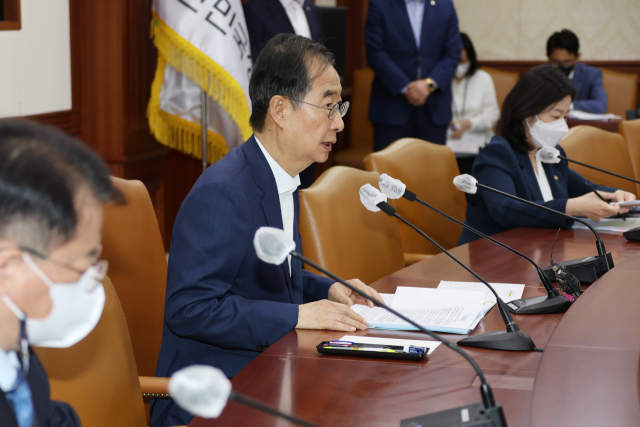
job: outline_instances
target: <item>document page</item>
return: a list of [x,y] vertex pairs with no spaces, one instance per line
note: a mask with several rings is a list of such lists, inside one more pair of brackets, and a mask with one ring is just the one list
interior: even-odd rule
[[[493,293],[481,282],[467,282],[441,281],[437,288],[438,289],[460,290],[482,292],[484,293],[484,302],[496,304],[496,299]],[[489,283],[495,290],[502,300],[506,303],[517,299],[521,299],[525,286],[524,284],[493,283]]]

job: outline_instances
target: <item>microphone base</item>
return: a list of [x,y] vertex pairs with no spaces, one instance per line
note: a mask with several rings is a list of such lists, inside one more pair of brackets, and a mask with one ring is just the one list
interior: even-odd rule
[[465,427],[506,427],[507,425],[503,412],[502,405],[498,403],[495,408],[485,410],[483,403],[479,402],[473,404],[407,419],[401,421],[400,427],[417,427],[421,426],[438,427]]
[[[608,260],[609,268],[607,266],[604,255],[598,255],[576,260],[566,261],[556,263],[564,267],[567,272],[573,274],[578,279],[581,284],[591,284],[613,267],[614,265],[611,253],[606,253],[606,259]],[[551,266],[550,266],[543,269],[544,272],[551,281],[555,281],[555,276]]]
[[457,342],[457,345],[462,346],[488,349],[514,351],[533,351],[535,347],[534,343],[528,335],[522,331],[518,330],[516,331],[497,331],[468,337]]
[[516,314],[543,314],[564,313],[568,310],[572,303],[568,299],[563,296],[550,297],[547,295],[515,300],[505,304],[510,312]]

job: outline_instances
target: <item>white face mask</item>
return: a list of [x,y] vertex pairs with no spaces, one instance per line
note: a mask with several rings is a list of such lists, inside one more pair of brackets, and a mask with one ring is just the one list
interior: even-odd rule
[[23,253],[23,261],[50,287],[50,294],[53,304],[51,312],[46,318],[40,320],[28,318],[26,322],[27,336],[30,344],[41,347],[64,348],[71,347],[86,337],[95,327],[99,321],[104,307],[106,297],[102,281],[107,270],[98,266],[91,266],[85,271],[77,282],[65,283],[53,283],[49,278],[29,256]]
[[568,131],[569,129],[566,122],[563,118],[547,123],[543,122],[536,116],[537,122],[532,126],[528,124],[533,142],[539,147],[555,147]]
[[466,63],[458,64],[455,73],[456,78],[460,79],[465,76],[468,71],[470,67],[470,62],[464,62]]

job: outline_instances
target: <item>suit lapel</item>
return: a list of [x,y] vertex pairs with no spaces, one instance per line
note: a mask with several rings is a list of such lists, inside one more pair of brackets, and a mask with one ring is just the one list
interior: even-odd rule
[[305,0],[303,7],[304,12],[309,26],[312,40],[317,42],[324,43],[324,40],[318,40],[319,30],[317,21],[312,15],[311,8],[309,5],[309,0]]
[[5,396],[4,392],[0,391],[0,418],[3,427],[18,427],[17,421],[14,413],[10,405]]
[[531,200],[541,200],[543,199],[541,191],[539,187],[537,179],[531,163],[530,159],[526,153],[522,153],[515,151],[516,155],[524,176],[526,184],[531,196]]
[[[268,226],[283,229],[279,196],[275,179],[268,163],[254,137],[251,137],[248,141],[243,144],[243,148],[252,168],[256,184],[263,192],[263,198],[261,202],[261,206]],[[291,277],[289,271],[288,261],[286,261],[280,266],[287,289],[292,303],[293,301],[293,295],[291,281]]]
[[422,24],[420,38],[421,36],[420,43],[420,50],[424,51],[428,44],[428,31],[431,26],[431,20],[435,12],[435,7],[430,4],[428,0],[424,0],[424,11]]
[[273,20],[273,26],[281,29],[283,33],[288,33],[295,34],[293,27],[287,15],[283,5],[281,4],[279,0],[272,0],[269,8],[272,20]]
[[[407,8],[404,0],[394,0],[392,3],[391,1],[393,12],[397,17],[396,22],[400,25],[392,24],[396,29],[401,32],[412,46],[417,50],[417,47],[414,34],[408,14]],[[424,30],[424,23],[423,28]]]

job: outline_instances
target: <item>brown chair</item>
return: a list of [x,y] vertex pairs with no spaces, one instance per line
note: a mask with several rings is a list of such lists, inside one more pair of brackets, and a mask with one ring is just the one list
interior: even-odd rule
[[[378,174],[340,166],[328,168],[310,188],[300,192],[300,226],[303,254],[344,279],[358,278],[367,284],[403,268],[404,264],[402,247],[397,219],[388,216],[382,212],[370,212],[362,204],[359,197],[359,190],[362,185],[368,183],[377,187]],[[307,266],[310,271],[319,272]]]
[[[454,177],[458,175],[459,171],[455,156],[449,147],[443,146],[412,138],[404,138],[395,142],[383,150],[365,157],[366,170],[373,170],[381,174],[385,173],[404,182],[409,190],[413,191],[419,198],[460,221],[465,221],[466,200],[463,193],[455,189],[453,182]],[[392,202],[399,214],[422,230],[446,249],[455,247],[462,231],[462,227],[450,221],[439,214],[415,202],[400,199]],[[400,228],[405,257],[408,263],[439,252],[437,248],[406,225],[400,223]]]
[[[633,166],[634,176],[636,180],[640,180],[640,119],[629,121],[622,121],[619,125],[619,132],[625,140],[630,155],[630,159]],[[635,194],[640,197],[640,184],[637,184],[637,189]]]
[[[568,158],[633,178],[634,172],[625,140],[620,134],[609,132],[592,126],[578,126],[570,129],[560,143],[565,150]],[[587,179],[599,184],[622,189],[636,194],[636,185],[629,181],[569,162],[569,167],[577,172]]]
[[605,68],[601,68],[603,75],[603,85],[608,97],[608,104],[607,113],[612,113],[626,118],[626,110],[631,109],[636,109],[638,104],[638,86],[639,78],[637,74],[631,74],[616,72]]
[[120,179],[113,177],[116,186],[125,196],[127,204],[106,206],[103,233],[103,258],[109,261],[109,275],[118,293],[127,321],[132,342],[138,372],[143,376],[154,376],[162,336],[164,303],[166,287],[167,261],[157,220],[148,191],[140,181]]
[[83,340],[71,348],[65,349],[35,348],[36,352],[47,372],[51,386],[51,398],[69,403],[76,410],[83,426],[98,427],[147,427],[145,411],[133,350],[123,310],[111,281],[106,277],[104,283],[106,298],[103,314],[96,328]]
[[510,72],[483,66],[481,69],[491,75],[493,80],[496,92],[496,95],[499,107],[501,108],[505,98],[519,80],[520,76],[517,72]]
[[333,164],[338,165],[347,166],[360,169],[364,169],[364,165],[363,160],[365,156],[373,151],[373,128],[372,124],[368,119],[369,105],[372,81],[374,77],[374,71],[370,68],[354,70],[351,100],[349,111],[349,148],[336,153],[333,159]]

